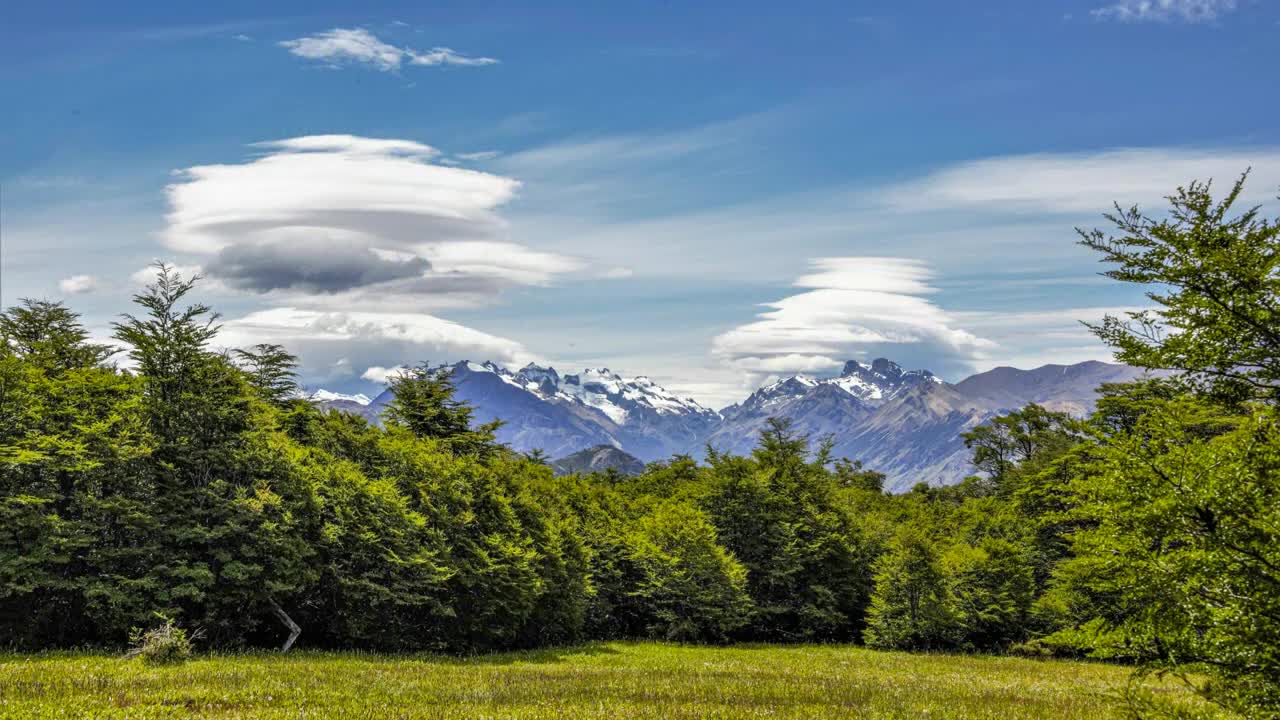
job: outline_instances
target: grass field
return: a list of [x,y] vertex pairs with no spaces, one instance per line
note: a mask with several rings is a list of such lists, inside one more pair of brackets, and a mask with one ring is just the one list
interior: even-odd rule
[[[504,654],[463,659],[428,656],[385,656],[349,653],[254,654],[205,656],[178,666],[153,668],[136,661],[95,654],[0,655],[0,716],[3,720],[58,718],[256,718],[713,718],[1101,718],[1114,716],[1113,698],[1130,682],[1127,669],[1099,664],[984,657],[912,655],[833,646],[705,648],[643,643],[612,643],[565,650]],[[1154,691],[1177,698],[1181,688],[1152,683]]]

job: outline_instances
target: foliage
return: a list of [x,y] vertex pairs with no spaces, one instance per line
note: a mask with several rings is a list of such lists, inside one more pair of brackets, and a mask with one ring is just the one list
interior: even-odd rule
[[973,451],[972,462],[975,468],[986,473],[993,490],[1002,493],[1009,492],[1009,475],[1015,468],[1036,456],[1071,443],[1074,438],[1073,428],[1075,424],[1067,413],[1053,412],[1033,403],[1020,410],[1011,412],[961,434],[967,448]]
[[1061,591],[1087,597],[1098,620],[1084,633],[1068,629],[1059,637],[1079,640],[1094,656],[1130,658],[1150,668],[1186,673],[1205,666],[1213,669],[1200,688],[1207,697],[1234,709],[1264,717],[1280,715],[1280,419],[1270,407],[1246,416],[1225,416],[1211,406],[1183,397],[1143,416],[1131,432],[1110,437],[1099,452],[1100,472],[1079,478],[1076,489],[1085,503],[1078,509],[1092,524],[1074,536],[1075,556],[1060,569]]
[[0,315],[0,344],[7,353],[25,359],[28,363],[41,368],[52,374],[71,369],[97,366],[115,353],[109,346],[87,342],[89,335],[79,321],[79,315],[60,304],[43,300],[24,299],[19,305]]
[[649,617],[646,629],[650,635],[669,640],[723,640],[750,620],[751,601],[745,590],[747,570],[716,542],[715,529],[703,512],[684,504],[668,503],[660,506],[640,520],[630,538],[630,561],[638,568],[642,578],[632,594]]
[[870,588],[871,559],[851,515],[837,502],[836,487],[823,459],[807,460],[808,439],[795,433],[786,422],[775,420],[762,432],[759,446],[751,458],[714,457],[706,490],[700,501],[719,530],[722,543],[747,569],[748,590],[759,618],[750,637],[765,639],[837,639],[855,636],[860,628]]
[[1275,320],[1280,301],[1280,220],[1260,220],[1257,208],[1229,215],[1246,182],[1243,176],[1221,200],[1215,201],[1206,182],[1180,188],[1172,197],[1169,218],[1155,221],[1133,209],[1110,216],[1125,236],[1107,239],[1100,231],[1084,234],[1084,243],[1118,266],[1109,277],[1161,288],[1147,296],[1160,307],[1151,313],[1131,313],[1129,323],[1110,318],[1094,332],[1117,349],[1118,358],[1145,368],[1175,370],[1174,378],[1107,390],[1094,419],[1089,461],[1070,480],[1073,507],[1069,514],[1080,524],[1072,539],[1072,553],[1055,568],[1055,588],[1045,599],[1064,627],[1044,640],[1104,657],[1122,657],[1137,662],[1142,670],[1184,675],[1206,697],[1247,717],[1280,718],[1280,476],[1280,444],[1275,405],[1280,389],[1280,338]]
[[885,649],[944,649],[956,643],[959,626],[939,555],[935,547],[927,538],[908,528],[895,537],[888,550],[877,562],[875,570],[875,589],[868,612],[868,624],[864,634],[868,646]]
[[486,455],[495,451],[494,434],[501,424],[497,421],[472,429],[472,409],[468,405],[453,398],[454,389],[447,368],[430,368],[426,363],[402,371],[391,378],[388,387],[394,397],[385,411],[388,424],[404,428],[417,437],[443,440],[454,450],[466,454]]
[[1155,310],[1128,313],[1127,319],[1109,317],[1093,331],[1115,349],[1120,360],[1139,367],[1176,370],[1218,397],[1234,400],[1253,398],[1280,400],[1280,279],[1280,221],[1259,218],[1259,207],[1230,215],[1244,188],[1247,173],[1219,200],[1213,199],[1211,183],[1194,182],[1171,195],[1169,217],[1154,220],[1135,207],[1106,215],[1121,234],[1116,238],[1100,230],[1080,231],[1082,244],[1100,253],[1104,261],[1117,266],[1104,274],[1116,280],[1155,287],[1146,296],[1158,306]]
[[[182,646],[180,626],[201,628],[214,648],[275,647],[299,625],[303,647],[476,652],[570,644],[588,639],[653,638],[686,641],[863,641],[878,648],[1086,655],[1177,677],[1218,706],[1247,717],[1280,718],[1280,555],[1280,420],[1276,406],[1277,222],[1228,213],[1242,186],[1214,203],[1205,184],[1176,193],[1169,220],[1151,220],[1134,210],[1114,215],[1125,236],[1085,235],[1119,280],[1160,286],[1155,313],[1108,320],[1096,331],[1128,362],[1167,373],[1100,389],[1096,410],[1085,419],[1030,404],[963,433],[977,473],[953,488],[919,484],[908,494],[886,495],[883,475],[855,460],[833,459],[830,439],[812,444],[783,420],[770,420],[749,457],[707,452],[705,464],[685,455],[650,464],[641,475],[554,476],[541,452],[517,453],[495,441],[496,422],[475,427],[472,407],[456,399],[448,370],[420,365],[394,378],[384,427],[298,399],[294,356],[276,344],[215,353],[216,313],[190,298],[197,284],[165,265],[114,329],[134,364],[129,370],[108,365],[115,349],[94,343],[74,312],[59,303],[26,300],[0,314],[0,637],[17,648],[121,645],[160,612],[167,623],[143,639],[160,656]],[[1139,682],[1129,695],[1131,713],[1213,714]]]
[[159,626],[146,630],[135,628],[130,635],[130,649],[125,657],[138,658],[151,665],[170,665],[182,663],[192,656],[192,639],[185,630],[175,625],[172,619],[157,612],[157,617],[162,621]]
[[237,349],[232,352],[245,368],[246,378],[265,401],[281,404],[294,397],[300,388],[295,378],[295,371],[298,365],[296,356],[291,354],[282,346],[275,344],[259,344],[249,349]]

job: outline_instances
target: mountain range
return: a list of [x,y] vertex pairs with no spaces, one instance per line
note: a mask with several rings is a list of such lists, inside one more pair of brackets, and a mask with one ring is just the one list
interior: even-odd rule
[[[905,370],[884,357],[867,365],[851,359],[836,377],[791,376],[761,387],[743,401],[717,411],[671,393],[644,376],[625,378],[604,367],[562,376],[553,368],[530,364],[514,372],[491,362],[460,362],[449,366],[457,398],[474,406],[476,422],[502,419],[497,439],[522,452],[538,448],[554,459],[609,445],[647,462],[685,453],[699,458],[708,444],[723,452],[749,453],[770,416],[790,419],[797,430],[815,438],[832,436],[835,456],[861,460],[865,466],[887,474],[886,490],[902,491],[921,481],[934,485],[954,484],[973,471],[960,434],[997,415],[1032,402],[1080,416],[1092,408],[1098,385],[1140,378],[1142,371],[1128,366],[1093,361],[1070,365],[1047,365],[1028,371],[1003,366],[950,384],[926,370]],[[361,414],[375,421],[391,397],[389,390],[372,399],[319,391],[310,398],[323,406]]]

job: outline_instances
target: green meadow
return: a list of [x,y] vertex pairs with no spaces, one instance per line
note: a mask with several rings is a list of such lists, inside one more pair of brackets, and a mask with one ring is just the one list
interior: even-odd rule
[[[302,652],[286,655],[261,653],[200,656],[184,664],[159,667],[104,654],[60,653],[0,656],[0,718],[6,720],[154,718],[272,719],[297,718],[928,718],[1121,718],[1119,698],[1134,686],[1129,669],[1105,664],[982,656],[933,655],[875,651],[847,646],[762,646],[706,647],[643,643],[607,643],[574,648],[459,658],[425,655]],[[1142,680],[1143,689],[1197,707],[1197,702],[1174,681]]]

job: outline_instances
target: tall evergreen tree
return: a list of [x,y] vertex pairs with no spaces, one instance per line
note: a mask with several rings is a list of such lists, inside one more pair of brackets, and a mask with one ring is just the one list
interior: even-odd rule
[[247,350],[238,348],[233,352],[246,371],[250,383],[263,399],[279,405],[296,396],[300,388],[296,380],[297,357],[288,352],[283,346],[276,344],[258,344]]
[[449,367],[431,368],[425,363],[405,370],[392,377],[388,387],[394,397],[385,410],[385,418],[389,424],[404,428],[417,437],[439,440],[459,454],[491,455],[497,448],[493,435],[502,424],[498,420],[472,429],[473,408],[465,402],[456,399]]

